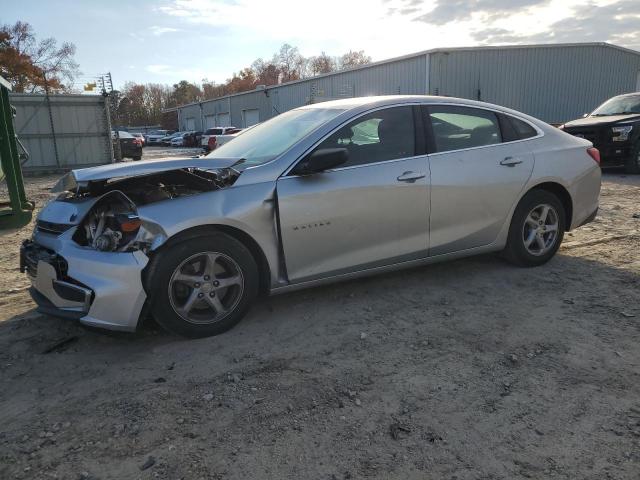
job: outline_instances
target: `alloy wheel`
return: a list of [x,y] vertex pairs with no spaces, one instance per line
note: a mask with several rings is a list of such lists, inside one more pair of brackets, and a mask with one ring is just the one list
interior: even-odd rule
[[168,287],[169,300],[175,312],[186,321],[195,324],[210,324],[220,321],[232,312],[238,304],[244,291],[244,279],[242,271],[236,262],[227,255],[217,252],[202,252],[191,256],[180,263],[171,276]]
[[538,256],[542,256],[552,249],[557,241],[559,224],[558,218],[558,214],[554,207],[548,204],[540,204],[530,211],[525,220],[523,228],[523,240],[525,248],[531,255]]

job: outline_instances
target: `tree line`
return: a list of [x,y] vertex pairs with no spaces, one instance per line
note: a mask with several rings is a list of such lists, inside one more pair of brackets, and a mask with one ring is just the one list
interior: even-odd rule
[[[120,90],[113,93],[111,97],[112,121],[119,125],[150,125],[160,123],[162,109],[256,89],[260,85],[269,86],[356,67],[371,62],[371,58],[362,51],[350,51],[335,58],[323,52],[318,56],[304,57],[297,47],[285,43],[270,59],[257,58],[251,65],[233,73],[225,82],[217,83],[205,78],[199,84],[184,80],[172,85],[149,83],[126,82]],[[0,27],[0,75],[10,82],[15,93],[80,93],[80,89],[74,86],[74,82],[80,75],[79,67],[74,58],[76,48],[73,43],[63,42],[60,46],[54,38],[37,39],[32,25],[19,21],[14,24]]]
[[135,125],[149,125],[158,123],[163,109],[185,104],[218,98],[226,95],[254,90],[260,85],[269,86],[356,67],[371,62],[371,58],[362,51],[350,51],[338,57],[332,57],[323,52],[319,56],[305,57],[299,53],[299,48],[285,44],[268,61],[258,57],[251,65],[236,72],[224,82],[219,84],[204,78],[200,84],[183,80],[171,86],[151,83],[143,84],[132,82],[125,83],[122,89],[117,95],[115,120],[118,124]]

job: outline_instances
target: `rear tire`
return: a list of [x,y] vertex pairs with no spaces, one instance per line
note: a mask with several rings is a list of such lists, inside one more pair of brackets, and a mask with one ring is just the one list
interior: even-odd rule
[[632,150],[632,153],[625,163],[625,169],[626,173],[633,174],[640,174],[640,142],[638,142]]
[[141,160],[142,157],[140,156],[135,156],[131,158],[134,160],[132,161],[137,161]]
[[559,248],[565,232],[565,210],[561,201],[553,194],[544,190],[532,190],[523,197],[514,212],[511,223],[504,255],[511,263],[523,267],[533,267],[541,265],[549,261],[555,254]]
[[235,326],[246,314],[258,293],[259,285],[259,274],[257,265],[253,256],[243,244],[234,238],[222,233],[217,233],[188,239],[168,246],[154,257],[147,273],[147,288],[151,313],[158,323],[168,331],[190,338],[200,338],[220,334]]

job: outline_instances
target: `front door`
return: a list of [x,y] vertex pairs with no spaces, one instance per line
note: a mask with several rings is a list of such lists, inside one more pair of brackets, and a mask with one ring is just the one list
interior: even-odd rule
[[343,166],[329,171],[307,176],[285,176],[279,179],[277,189],[281,235],[289,281],[293,283],[426,257],[428,252],[429,188],[429,172],[427,158],[416,144],[413,106],[384,108],[362,116],[342,127],[327,138],[317,148],[346,148],[349,153],[349,161]]

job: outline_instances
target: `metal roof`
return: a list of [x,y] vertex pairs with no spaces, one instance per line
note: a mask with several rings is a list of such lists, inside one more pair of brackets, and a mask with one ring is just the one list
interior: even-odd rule
[[501,50],[551,48],[580,47],[592,47],[596,46],[616,49],[628,53],[640,56],[640,51],[630,49],[605,42],[585,42],[583,43],[564,43],[542,44],[490,46],[440,48],[431,49],[382,60],[351,68],[273,85],[254,89],[227,95],[181,105],[163,110],[163,112],[167,112],[189,106],[196,105],[242,95],[255,92],[262,92],[279,88],[285,86],[292,85],[341,74],[348,72],[358,71],[381,65],[397,62],[429,54],[454,52],[459,51],[482,51]]

